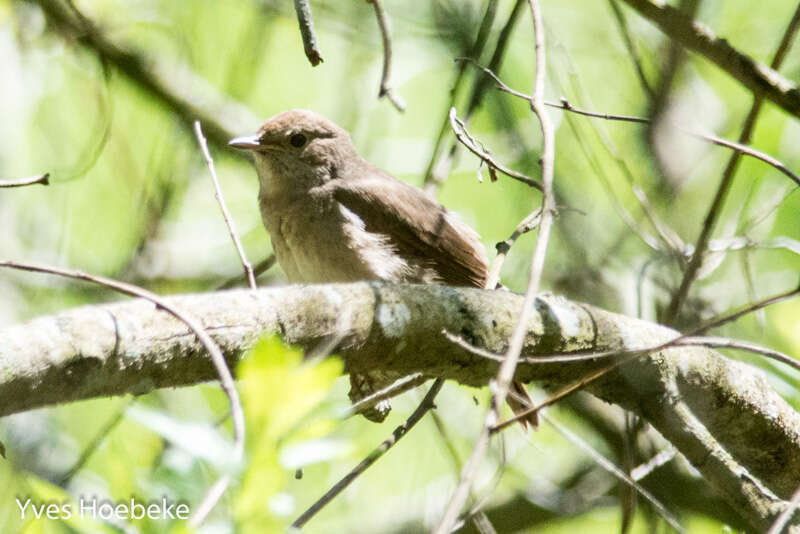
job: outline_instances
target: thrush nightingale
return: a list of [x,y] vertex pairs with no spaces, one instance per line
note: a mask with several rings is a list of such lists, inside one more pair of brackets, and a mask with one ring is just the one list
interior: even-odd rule
[[[483,287],[487,277],[487,260],[478,234],[426,193],[391,176],[359,156],[345,130],[317,113],[305,110],[289,110],[268,119],[255,134],[234,138],[229,145],[252,152],[260,186],[259,205],[264,226],[270,234],[275,256],[291,283],[321,283],[375,280],[397,283],[424,283]],[[351,374],[351,398],[356,400],[372,392],[381,378]],[[524,401],[509,396],[511,408],[519,412],[528,398],[523,385],[514,383],[514,390]],[[381,420],[386,410],[374,410],[365,414],[371,419]]]

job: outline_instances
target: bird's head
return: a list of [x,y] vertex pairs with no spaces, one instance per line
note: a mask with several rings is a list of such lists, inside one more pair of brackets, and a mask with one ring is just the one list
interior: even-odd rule
[[241,149],[252,151],[261,186],[268,191],[274,191],[300,188],[307,189],[323,183],[338,176],[341,170],[348,161],[359,158],[346,131],[331,121],[314,112],[306,110],[290,110],[278,114],[266,121],[255,134],[233,138],[228,145]]

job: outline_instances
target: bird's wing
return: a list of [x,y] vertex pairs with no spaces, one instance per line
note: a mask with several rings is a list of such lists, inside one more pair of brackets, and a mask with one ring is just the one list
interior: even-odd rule
[[362,220],[367,231],[385,235],[402,256],[415,259],[435,270],[442,283],[449,285],[483,287],[487,274],[487,261],[478,234],[423,191],[394,178],[370,165],[365,178],[336,180],[333,197]]

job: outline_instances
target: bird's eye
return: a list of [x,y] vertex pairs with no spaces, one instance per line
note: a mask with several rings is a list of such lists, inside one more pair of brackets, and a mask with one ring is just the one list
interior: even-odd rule
[[291,136],[290,140],[290,144],[295,147],[299,148],[305,145],[307,140],[306,136],[302,134],[298,133]]

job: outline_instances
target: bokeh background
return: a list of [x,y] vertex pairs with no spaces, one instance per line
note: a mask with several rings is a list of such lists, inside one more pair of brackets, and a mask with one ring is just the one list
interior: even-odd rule
[[[498,8],[478,61],[488,65],[515,1],[385,1],[393,32],[393,86],[408,106],[402,114],[377,96],[382,62],[381,37],[368,2],[311,1],[324,63],[313,69],[305,59],[292,4],[278,1],[58,0],[0,1],[0,180],[50,172],[52,185],[0,190],[0,257],[72,267],[133,282],[163,294],[211,291],[241,271],[190,123],[198,117],[206,128],[227,203],[252,263],[266,259],[272,250],[258,214],[256,174],[246,158],[221,144],[224,134],[250,134],[269,116],[289,108],[315,109],[347,129],[362,156],[403,180],[422,187],[451,104],[463,118],[478,87],[469,128],[504,164],[537,178],[541,137],[527,103],[495,90],[474,68],[453,62],[471,53],[489,4]],[[710,63],[690,54],[674,54],[669,40],[647,21],[621,5],[625,31],[608,1],[544,0],[548,47],[547,98],[594,111],[656,117],[656,127],[607,122],[549,110],[556,124],[556,191],[562,208],[549,249],[543,283],[546,289],[620,313],[658,321],[677,286],[730,152],[675,131],[674,125],[736,139],[752,100],[750,93]],[[0,437],[8,456],[0,462],[0,532],[181,532],[180,522],[135,521],[125,524],[21,519],[14,497],[59,501],[83,494],[116,500],[169,498],[195,504],[227,464],[230,433],[226,399],[214,384],[124,398],[100,399],[13,415],[0,420]],[[249,424],[247,464],[204,528],[203,532],[279,532],[402,422],[422,399],[422,390],[395,399],[390,417],[380,425],[342,416],[347,407],[347,380],[335,359],[311,367],[296,351],[268,340],[238,371]],[[633,533],[667,530],[659,516],[641,498],[628,525],[630,494],[589,455],[547,425],[533,434],[512,428],[496,441],[475,485],[474,498],[500,532],[618,532],[627,524]],[[430,417],[308,524],[307,532],[424,532],[440,515],[481,424],[488,392],[448,384],[438,399],[436,419]],[[759,161],[744,159],[713,236],[719,252],[709,256],[677,323],[684,327],[796,285],[800,266],[800,194],[788,178]],[[540,201],[538,192],[505,177],[477,180],[478,159],[460,149],[436,195],[480,232],[489,254]],[[633,467],[670,448],[639,422],[587,397],[578,396],[551,410],[551,416],[616,463]],[[701,0],[683,3],[701,21],[754,59],[768,63],[797,6],[794,1]],[[44,275],[4,271],[0,273],[0,325],[121,297],[106,290]],[[738,528],[735,517],[678,455],[642,480],[692,532],[718,532],[726,523]],[[800,303],[795,299],[753,314],[717,331],[796,355],[800,352]],[[800,123],[768,103],[759,117],[752,145],[800,170]],[[499,74],[510,87],[530,93],[534,68],[532,23],[525,7],[511,30]],[[763,368],[771,384],[793,405],[800,406],[797,372],[747,354],[726,353]],[[512,290],[523,292],[534,236],[526,234],[514,245],[501,278]],[[800,80],[800,49],[793,49],[780,69],[788,79]],[[261,286],[286,283],[278,265],[259,277]],[[447,127],[440,152],[447,153],[454,141]],[[636,52],[625,45],[626,31]]]

